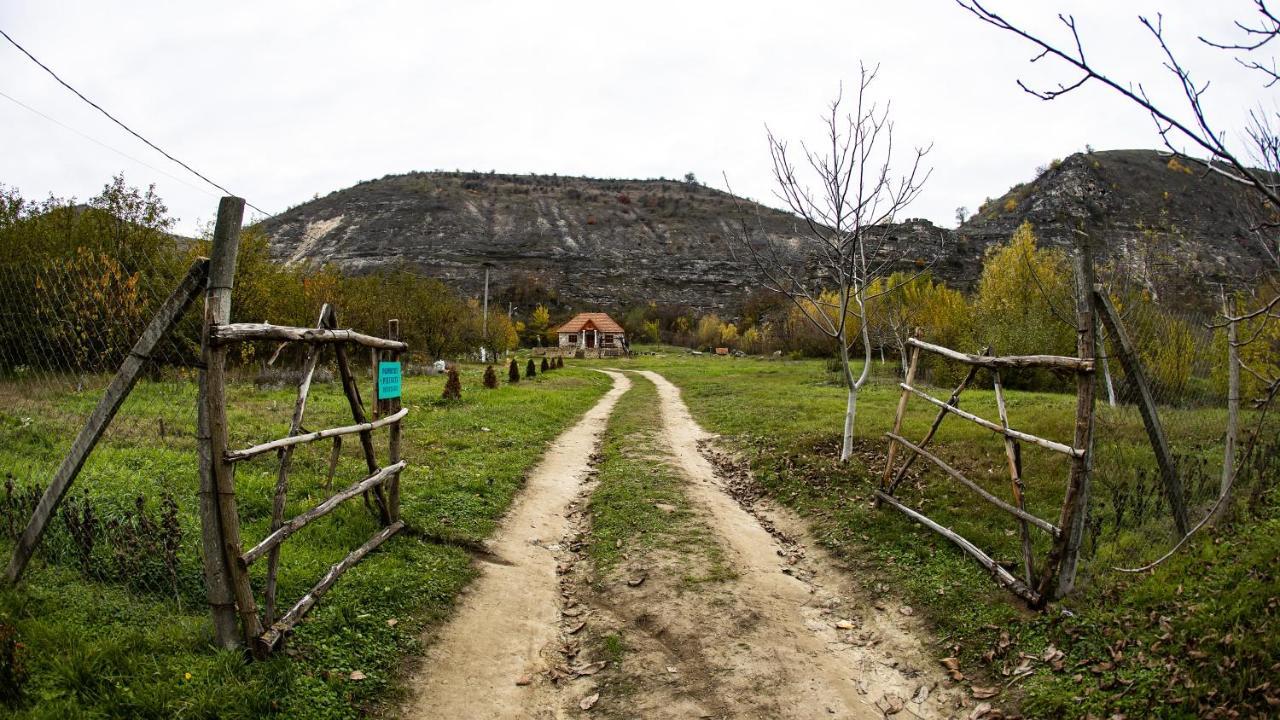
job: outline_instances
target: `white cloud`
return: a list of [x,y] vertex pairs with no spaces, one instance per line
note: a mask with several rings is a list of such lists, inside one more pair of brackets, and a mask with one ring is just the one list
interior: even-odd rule
[[[410,170],[471,169],[619,177],[678,177],[689,171],[717,186],[726,172],[737,191],[762,200],[771,196],[764,123],[786,138],[814,137],[820,113],[840,82],[853,83],[860,59],[883,67],[877,94],[893,100],[899,143],[934,143],[934,177],[910,213],[950,226],[955,206],[973,207],[1032,175],[1034,167],[1092,145],[1097,149],[1158,146],[1150,118],[1097,87],[1048,104],[1018,91],[1014,80],[1071,81],[1064,68],[1029,66],[1030,47],[977,21],[948,0],[829,2],[659,2],[632,4],[590,2],[174,3],[157,0],[111,3],[67,2],[9,2],[0,8],[0,27],[88,95],[158,144],[264,209],[278,210],[361,180]],[[1196,34],[1228,35],[1232,17],[1245,17],[1252,5],[1244,0],[1022,3],[1000,0],[996,8],[1051,33],[1059,9],[1076,13],[1092,58],[1121,77],[1143,80],[1162,97],[1176,97],[1137,15],[1163,9],[1170,38],[1214,83],[1210,92],[1224,127],[1234,127],[1263,92],[1255,78],[1218,53],[1197,46]],[[216,198],[123,158],[0,98],[0,180],[35,198],[46,194],[91,196],[119,169],[134,184],[154,183],[188,232],[214,213]],[[12,47],[0,46],[0,90],[171,175],[186,175],[70,95]]]

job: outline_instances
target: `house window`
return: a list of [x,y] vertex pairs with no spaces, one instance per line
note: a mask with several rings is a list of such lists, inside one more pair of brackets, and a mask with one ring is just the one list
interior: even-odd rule
[[613,346],[613,335],[607,333],[604,337],[604,344],[607,346]]
[[568,342],[571,344],[577,344],[578,338],[576,334],[570,334],[568,337]]

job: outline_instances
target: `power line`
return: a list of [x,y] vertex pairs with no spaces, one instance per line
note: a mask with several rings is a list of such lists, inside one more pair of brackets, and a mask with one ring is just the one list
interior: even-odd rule
[[[0,35],[61,84],[82,100],[97,110],[117,125],[135,137],[173,162],[181,166],[207,183],[229,195],[237,195],[225,187],[213,181],[184,162],[178,159],[144,137],[111,114],[99,105],[91,100],[56,74],[53,70],[39,60],[5,32],[0,29]],[[255,205],[246,201],[247,205],[265,215],[271,215]]]
[[156,172],[197,191],[213,197],[217,195],[199,187],[195,186],[179,177],[132,156],[44,113],[37,109],[11,96],[0,90],[0,96],[30,112],[81,137],[140,165]]

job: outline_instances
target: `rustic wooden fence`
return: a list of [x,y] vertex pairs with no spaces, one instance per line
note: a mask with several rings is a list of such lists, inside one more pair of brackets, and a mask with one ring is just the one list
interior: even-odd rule
[[[44,491],[16,544],[5,575],[9,583],[17,583],[86,461],[124,403],[160,343],[169,336],[203,289],[205,297],[197,404],[197,435],[199,482],[199,508],[204,585],[213,620],[215,641],[225,648],[244,646],[256,657],[266,657],[345,572],[405,526],[400,516],[400,473],[407,465],[401,457],[401,423],[408,413],[400,399],[401,354],[408,349],[399,339],[398,321],[391,320],[387,339],[339,328],[335,310],[326,303],[320,311],[316,327],[307,328],[231,322],[230,311],[244,201],[228,197],[221,200],[209,258],[198,258],[158,310],[121,364]],[[289,344],[305,344],[303,370],[287,436],[238,450],[229,449],[226,398],[227,355],[229,346],[247,342],[278,342],[281,350]],[[277,591],[281,545],[295,533],[359,495],[377,516],[381,527],[371,538],[329,569],[310,590],[281,613]],[[292,454],[299,445],[332,439],[326,488],[332,483],[343,436],[358,434],[368,475],[293,518],[285,519]],[[268,535],[246,550],[241,538],[235,479],[236,465],[272,453],[279,460]],[[316,431],[304,431],[303,422],[312,381],[324,350],[331,347],[354,423]],[[370,349],[376,374],[374,417],[368,417],[346,348],[354,346]],[[267,566],[261,615],[249,573],[250,565],[265,558]],[[388,433],[387,463],[379,464],[372,433],[384,428]]]
[[[917,336],[908,340],[912,353],[889,438],[887,461],[876,497],[951,541],[991,572],[995,580],[1037,609],[1049,601],[1067,594],[1072,590],[1088,506],[1094,419],[1097,315],[1095,309],[1092,257],[1086,240],[1075,256],[1077,356],[1036,355],[1018,356],[992,356],[987,348],[976,356],[925,342]],[[916,457],[924,457],[950,477],[995,507],[1017,519],[1020,535],[1022,560],[1021,577],[1016,576],[972,542],[900,501],[894,494]],[[1032,435],[1009,427],[1001,371],[1016,368],[1044,368],[1076,374],[1077,402],[1073,440],[1068,444]],[[1003,436],[1010,481],[1010,502],[992,494],[935,455],[925,449],[948,414]],[[1021,447],[1024,442],[1070,457],[1070,468],[1061,509],[1056,524],[1026,512]],[[929,352],[969,366],[969,372],[945,401],[933,397],[914,385],[921,352]],[[999,422],[989,420],[958,408],[961,395],[982,368],[991,372]],[[915,396],[938,408],[930,429],[917,444],[900,435],[909,399]],[[1038,568],[1031,537],[1031,527],[1050,536],[1050,549]],[[895,467],[896,449],[899,445],[912,453],[900,466]]]
[[[398,322],[391,322],[387,339],[338,328],[335,310],[327,304],[321,309],[316,328],[229,322],[229,308],[243,202],[225,214],[220,211],[213,242],[202,346],[204,366],[200,376],[199,434],[201,482],[201,514],[207,587],[217,643],[229,647],[239,644],[233,612],[239,616],[239,635],[255,657],[265,657],[279,646],[284,637],[347,570],[404,527],[399,510],[399,477],[406,464],[400,457],[401,422],[409,411],[400,407],[400,356],[408,347],[397,339]],[[305,344],[305,360],[289,431],[287,436],[240,450],[229,450],[225,389],[226,350],[231,344],[260,341]],[[296,532],[359,495],[378,515],[381,530],[335,565],[279,618],[276,592],[280,545]],[[292,454],[297,445],[333,439],[329,478],[334,473],[342,436],[359,436],[368,475],[292,519],[284,519]],[[268,536],[247,550],[243,549],[234,478],[236,464],[273,452],[279,463]],[[330,345],[354,422],[350,425],[303,433],[303,421],[312,379],[323,349]],[[369,348],[379,359],[378,418],[368,418],[347,351],[349,344]],[[249,566],[266,556],[267,560],[263,615],[259,615],[256,597],[250,581]],[[379,465],[372,432],[384,428],[389,429],[388,464]]]

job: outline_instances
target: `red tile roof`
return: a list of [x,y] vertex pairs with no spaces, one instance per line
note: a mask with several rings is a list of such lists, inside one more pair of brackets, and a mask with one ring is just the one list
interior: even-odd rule
[[577,332],[583,329],[590,323],[597,330],[607,333],[624,333],[624,329],[605,313],[580,313],[556,329],[556,333],[562,333]]

